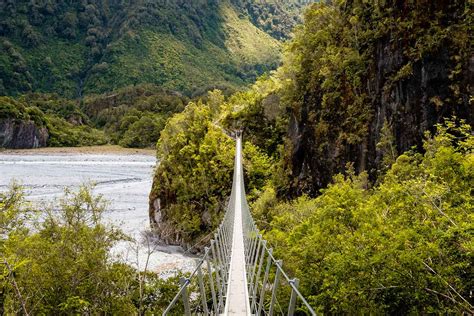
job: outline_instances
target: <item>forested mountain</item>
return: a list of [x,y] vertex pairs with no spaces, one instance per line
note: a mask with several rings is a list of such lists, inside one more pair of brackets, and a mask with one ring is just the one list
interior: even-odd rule
[[315,195],[330,182],[333,175],[344,170],[347,163],[352,163],[357,172],[368,171],[372,181],[400,154],[415,146],[418,151],[422,150],[423,136],[426,131],[433,131],[434,126],[445,118],[454,115],[474,121],[472,102],[472,49],[470,45],[472,18],[471,6],[464,1],[435,2],[415,1],[391,1],[368,3],[347,1],[343,5],[325,6],[306,12],[307,21],[290,47],[291,55],[287,65],[294,78],[289,107],[289,142],[286,161],[290,172],[289,177],[291,190],[295,195],[306,194]]
[[273,1],[238,0],[231,0],[234,4],[242,9],[244,13],[248,14],[252,22],[257,26],[278,39],[290,39],[295,26],[302,22],[302,13],[307,5],[313,2],[318,2],[314,0],[295,0]]
[[[299,290],[319,314],[411,314],[473,314],[474,149],[472,81],[473,1],[384,0],[370,1],[345,0],[316,2],[305,11],[304,24],[289,31],[299,20],[301,1],[260,2],[243,0],[211,1],[9,1],[1,2],[0,30],[3,49],[0,59],[3,94],[15,95],[0,97],[0,128],[15,136],[21,132],[50,145],[79,145],[109,141],[128,146],[156,146],[158,160],[149,202],[150,222],[160,240],[197,252],[220,222],[230,192],[235,146],[229,133],[244,128],[243,159],[247,197],[257,225],[290,276],[300,278]],[[124,314],[160,313],[176,292],[178,283],[172,288],[153,274],[143,274],[110,259],[109,249],[124,236],[99,224],[102,202],[85,188],[63,200],[59,212],[49,212],[45,221],[36,221],[34,226],[24,224],[31,211],[16,187],[0,197],[0,222],[6,238],[0,241],[5,258],[15,263],[14,270],[5,270],[0,293],[0,312],[19,311],[22,301],[9,278],[15,278],[28,299],[24,307],[45,314],[95,313]],[[289,39],[279,68],[260,77],[252,86],[241,87],[263,72],[279,64],[280,39]],[[297,306],[298,313],[306,314],[303,306]],[[35,93],[31,90],[58,94]]]
[[[186,98],[205,94],[208,89],[216,87],[231,92],[254,81],[258,75],[275,68],[280,62],[282,41],[289,38],[293,27],[300,19],[303,5],[296,1],[269,3],[254,1],[217,1],[211,0],[189,1],[108,1],[94,0],[72,1],[21,1],[0,1],[0,94],[15,99],[3,98],[0,105],[0,147],[23,148],[50,146],[76,146],[109,142],[131,147],[153,147],[169,115],[181,111]],[[83,119],[77,120],[57,110],[62,107],[70,108],[72,103]],[[34,112],[41,120],[33,121],[30,113]],[[105,135],[96,128],[105,130]]]
[[238,87],[250,82],[265,71],[273,68],[279,63],[280,47],[279,39],[287,38],[295,21],[298,11],[286,11],[279,5],[255,5],[251,2],[203,0],[193,1],[118,1],[85,0],[81,1],[43,1],[21,0],[17,1],[1,1],[0,6],[0,43],[2,48],[0,56],[0,95],[15,95],[31,91],[38,92],[55,92],[65,97],[78,97],[89,93],[106,92],[132,84],[153,83],[166,88],[190,94],[205,91],[205,87]]
[[[474,120],[470,95],[472,71],[469,45],[471,17],[468,4],[464,2],[424,5],[407,1],[373,4],[344,1],[339,4],[315,4],[305,12],[305,22],[288,46],[283,65],[271,75],[262,77],[252,88],[225,98],[221,93],[213,92],[205,101],[189,103],[184,112],[172,118],[162,135],[158,152],[167,180],[157,180],[164,192],[153,191],[152,197],[162,196],[160,208],[169,203],[173,205],[181,194],[178,190],[187,188],[187,180],[177,180],[187,174],[179,167],[179,173],[173,174],[176,155],[173,150],[181,151],[181,145],[190,150],[200,150],[200,143],[213,128],[205,124],[217,122],[228,130],[244,127],[246,138],[259,148],[254,155],[259,152],[274,158],[278,169],[274,171],[274,183],[280,197],[290,198],[304,194],[315,197],[331,182],[334,175],[351,168],[357,173],[367,172],[372,183],[385,173],[398,156],[409,150],[423,151],[425,132],[435,132],[435,125],[454,115],[472,124]],[[180,234],[174,236],[179,243],[193,238],[188,229],[182,229]],[[193,191],[199,199],[199,192],[216,179],[203,178],[199,188]],[[231,188],[225,181],[215,188]],[[225,138],[224,132],[216,132],[216,136]],[[190,153],[190,159],[204,160]],[[184,133],[188,137],[174,143]],[[197,225],[194,232],[202,232],[202,228]],[[193,193],[182,194],[191,199]],[[190,176],[202,173],[194,170]],[[177,220],[174,224],[180,225],[184,222]],[[158,168],[157,177],[162,176]],[[194,117],[201,118],[194,123]]]

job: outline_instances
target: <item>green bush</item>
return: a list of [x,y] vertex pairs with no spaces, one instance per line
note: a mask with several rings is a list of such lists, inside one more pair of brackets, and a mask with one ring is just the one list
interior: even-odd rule
[[[161,221],[173,229],[183,243],[192,241],[211,231],[217,226],[225,208],[225,204],[231,190],[234,161],[235,143],[217,123],[232,106],[226,103],[225,98],[219,90],[210,92],[205,102],[201,101],[189,103],[184,111],[172,117],[161,134],[157,147],[157,155],[160,163],[156,171],[150,198],[153,204],[156,199],[160,200]],[[243,151],[244,165],[246,171],[247,191],[257,195],[271,173],[271,160],[263,150],[249,142],[245,142]]]
[[139,271],[119,261],[110,251],[115,244],[130,239],[117,228],[103,225],[102,218],[106,203],[101,196],[93,195],[90,187],[83,186],[76,192],[66,191],[64,197],[51,209],[42,209],[32,208],[26,201],[21,188],[15,185],[8,191],[0,193],[0,253],[2,264],[0,271],[0,311],[4,314],[52,314],[56,315],[89,314],[133,315],[149,313],[160,314],[178,291],[178,276],[165,280],[160,278],[155,273]]
[[47,127],[49,135],[48,146],[78,146],[101,145],[106,144],[108,141],[104,132],[91,127],[86,124],[90,121],[74,101],[61,98],[56,95],[30,94],[19,97],[17,100],[9,97],[0,97],[0,118],[8,118],[20,121],[33,121],[37,127]]
[[4,96],[0,96],[0,118],[23,119],[28,118],[26,111],[26,106],[23,104],[9,97]]
[[[146,147],[154,147],[159,138],[161,130],[164,128],[164,124],[163,120],[160,116],[150,115],[146,115],[130,124],[127,124],[127,129],[119,143],[120,146],[127,147],[143,148]],[[123,122],[121,126],[124,126]]]
[[107,143],[107,139],[104,132],[87,126],[80,125],[76,126],[68,122],[63,118],[53,115],[48,115],[46,116],[49,135],[48,146],[55,147],[71,146],[72,147],[81,146],[102,145]]
[[164,127],[167,119],[173,114],[182,111],[188,98],[176,93],[154,85],[147,84],[132,87],[128,87],[120,89],[111,94],[96,95],[85,98],[83,106],[84,111],[90,116],[96,127],[103,128],[112,142],[127,147],[154,147],[159,137],[160,132]]
[[[223,97],[219,91],[211,92],[208,102],[189,103],[183,112],[175,115],[170,119],[162,132],[157,147],[158,156],[160,160],[155,176],[150,199],[160,198],[163,209],[163,218],[186,240],[191,240],[207,232],[216,226],[222,211],[221,205],[230,192],[234,150],[232,141],[222,130],[211,123],[217,112],[212,106],[213,102],[223,102]],[[208,221],[201,220],[204,212],[208,214]]]
[[464,123],[458,126],[449,120],[445,126],[438,126],[438,133],[425,141],[425,154],[407,153],[400,156],[377,186],[369,190],[366,174],[357,176],[349,170],[348,176],[336,175],[333,183],[316,198],[301,197],[290,202],[279,202],[270,187],[253,206],[260,222],[271,224],[263,227],[267,229],[266,236],[276,251],[276,255],[284,259],[286,269],[301,278],[301,291],[319,313],[341,314],[379,314],[468,313],[470,309],[469,297],[473,284],[472,264],[474,219],[472,189],[474,185],[474,139],[470,126]]

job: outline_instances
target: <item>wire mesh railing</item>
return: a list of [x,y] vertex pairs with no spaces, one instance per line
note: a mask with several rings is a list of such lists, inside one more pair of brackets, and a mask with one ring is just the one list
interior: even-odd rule
[[[210,242],[210,246],[204,248],[204,253],[203,258],[197,261],[196,267],[189,277],[180,279],[180,287],[178,292],[163,313],[163,315],[218,315],[224,312],[226,300],[226,292],[228,283],[229,269],[231,258],[233,231],[235,211],[235,191],[237,174],[235,169],[232,191],[223,220],[219,226],[213,238]],[[181,304],[177,303],[181,300]]]
[[220,226],[210,243],[210,247],[205,247],[203,258],[197,260],[195,269],[189,276],[180,278],[180,287],[178,292],[163,313],[163,315],[218,315],[223,312],[225,305],[225,298],[228,279],[228,270],[231,254],[230,255],[232,240],[231,231],[227,225],[232,224],[224,221]]
[[[260,233],[250,212],[245,193],[243,173],[237,174],[235,166],[232,191],[224,218],[210,243],[210,247],[206,247],[202,258],[197,261],[196,267],[189,277],[180,279],[180,289],[162,315],[217,315],[224,314],[229,280],[229,270],[232,253],[233,233],[236,199],[241,199],[242,225],[244,237],[244,248],[249,306],[248,315],[317,315],[313,309],[298,289],[299,280],[288,276],[283,269],[283,261],[276,259],[273,255],[273,249],[269,247],[267,242]],[[240,196],[236,196],[236,185],[240,185]],[[241,159],[236,156],[235,163],[241,163]],[[240,139],[236,146],[241,146]],[[237,153],[241,153],[241,148],[238,148]],[[237,132],[237,138],[242,137]]]
[[316,315],[316,313],[298,289],[299,283],[298,278],[290,279],[283,269],[283,261],[276,259],[273,255],[273,249],[268,247],[268,243],[263,237],[258,229],[250,212],[250,209],[246,197],[243,175],[242,173],[239,182],[242,187],[241,189],[242,213],[247,279],[250,309],[250,314],[255,315],[294,315],[298,306],[298,314],[309,315]]
[[294,315],[296,312],[300,315],[316,315],[316,313],[298,289],[299,281],[297,278],[290,279],[283,269],[283,261],[276,259],[273,255],[273,249],[268,247],[267,242],[258,231],[250,214],[245,215],[246,211],[243,212],[245,224],[244,235],[245,255],[246,259],[249,300],[252,315]]

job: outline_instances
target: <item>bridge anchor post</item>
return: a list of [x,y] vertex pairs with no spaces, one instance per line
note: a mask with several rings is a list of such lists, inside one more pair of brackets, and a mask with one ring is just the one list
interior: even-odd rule
[[296,291],[299,285],[299,279],[295,278],[294,279],[290,281],[290,285],[292,285],[292,289],[288,311],[288,316],[293,316],[294,314],[297,297],[297,293]]
[[186,316],[190,316],[191,314],[189,304],[189,297],[187,291],[187,285],[189,284],[189,280],[185,278],[181,277],[180,280],[180,284],[182,288],[183,286],[182,294],[182,298],[184,307],[184,311]]

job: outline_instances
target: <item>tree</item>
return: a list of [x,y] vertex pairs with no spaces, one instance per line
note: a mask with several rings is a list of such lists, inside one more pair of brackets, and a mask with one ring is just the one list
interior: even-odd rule
[[[4,300],[4,309],[7,314],[17,311],[20,305],[25,305],[25,310],[32,314],[45,313],[62,314],[92,312],[116,313],[131,312],[135,310],[131,297],[133,286],[134,270],[123,264],[114,261],[108,251],[118,241],[126,238],[118,229],[106,227],[100,222],[105,205],[101,197],[92,195],[89,187],[81,187],[77,193],[66,191],[65,197],[60,201],[59,211],[47,210],[42,221],[30,222],[35,228],[34,232],[18,234],[17,224],[2,245],[3,259],[10,264],[9,276],[14,275],[16,286],[3,280]],[[14,190],[10,195],[10,199],[5,200],[2,213],[9,214],[14,210],[21,214],[21,199],[16,197],[22,194]],[[22,300],[19,295],[13,295],[12,287],[18,288],[21,293]],[[12,205],[11,200],[17,203]]]
[[285,267],[301,278],[301,290],[317,310],[323,313],[380,313],[384,314],[411,313],[468,313],[473,307],[469,297],[473,284],[472,255],[474,216],[472,188],[474,184],[474,138],[469,124],[447,120],[445,125],[438,125],[436,134],[425,139],[425,154],[408,152],[399,156],[378,185],[368,190],[366,174],[356,175],[349,169],[346,176],[337,175],[332,183],[315,199],[301,197],[293,201],[276,203],[270,191],[262,196],[263,201],[256,201],[256,207],[271,207],[264,212],[257,208],[256,213],[271,219],[270,227],[266,235],[279,256],[285,259]]

